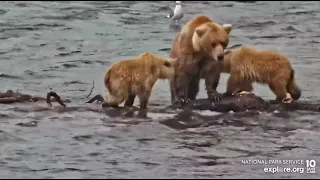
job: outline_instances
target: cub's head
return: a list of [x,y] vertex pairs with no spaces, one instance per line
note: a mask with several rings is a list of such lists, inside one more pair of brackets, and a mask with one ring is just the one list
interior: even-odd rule
[[153,73],[157,73],[159,79],[171,79],[173,78],[175,74],[175,70],[174,66],[177,59],[178,58],[169,58],[158,55],[148,52],[144,53],[143,54],[141,57],[145,62],[145,63],[150,65],[148,66],[152,69],[150,71]]
[[146,52],[141,55],[139,59],[143,60],[145,64],[149,64],[148,65],[151,69],[149,70],[153,73],[156,73],[159,79],[171,79],[174,77],[175,73],[175,66],[174,66],[177,59],[178,58],[169,58],[158,55],[155,54],[150,52]]
[[174,75],[175,75],[175,71],[174,64],[177,59],[175,58],[164,58],[159,61],[158,67],[160,71],[159,76],[160,79],[173,79]]
[[229,35],[232,29],[232,25],[230,24],[219,25],[219,24],[213,22],[209,22],[209,23],[204,24],[196,28],[194,33],[193,36],[192,41],[195,51],[202,51],[206,53],[209,56],[218,61],[222,61],[224,57],[224,51],[227,46],[229,42]]

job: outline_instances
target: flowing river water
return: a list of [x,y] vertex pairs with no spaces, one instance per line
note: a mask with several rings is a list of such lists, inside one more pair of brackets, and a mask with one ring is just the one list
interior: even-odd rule
[[[232,113],[223,114],[209,111],[195,111],[185,112],[177,111],[163,112],[158,110],[170,104],[169,86],[167,81],[158,81],[152,93],[148,118],[137,118],[131,114],[103,112],[99,103],[84,104],[94,79],[95,83],[93,94],[107,94],[102,80],[110,65],[120,60],[135,57],[144,52],[151,52],[168,56],[173,40],[186,22],[198,15],[206,15],[221,24],[226,23],[233,25],[229,44],[241,44],[259,49],[276,50],[289,58],[296,72],[297,82],[302,90],[301,100],[317,103],[320,98],[319,92],[320,64],[319,34],[320,20],[320,3],[315,1],[295,2],[255,2],[249,3],[226,1],[182,2],[185,14],[182,21],[175,24],[164,17],[169,13],[161,8],[168,5],[174,9],[174,2],[104,1],[73,2],[69,1],[30,1],[1,1],[0,6],[0,83],[2,92],[10,89],[34,95],[45,96],[50,89],[54,90],[63,98],[71,98],[73,110],[64,110],[56,106],[53,110],[47,109],[45,103],[0,105],[0,177],[5,178],[316,178],[320,175],[316,165],[315,173],[307,173],[305,160],[314,160],[320,165],[320,132],[319,113],[306,111],[262,113],[258,114]],[[275,168],[277,165],[258,163],[254,161],[245,165],[249,160],[303,160],[304,165],[286,165],[284,161],[277,167],[304,167],[304,172],[278,173],[264,172],[265,167]],[[255,93],[265,99],[273,99],[274,96],[267,86],[255,85]],[[224,92],[228,75],[223,74],[217,91]],[[205,97],[204,83],[202,81],[199,98]],[[33,121],[33,125],[26,127],[15,124]]]

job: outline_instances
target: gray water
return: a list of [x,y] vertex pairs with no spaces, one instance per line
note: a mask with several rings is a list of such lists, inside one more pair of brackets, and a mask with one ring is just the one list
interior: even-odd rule
[[[1,134],[0,139],[0,177],[5,178],[315,178],[319,177],[320,152],[319,113],[300,111],[295,112],[248,114],[243,113],[223,114],[207,111],[194,111],[186,113],[175,111],[161,113],[160,109],[170,104],[169,86],[167,81],[157,81],[152,95],[147,119],[128,115],[107,113],[101,110],[101,104],[84,104],[94,79],[95,83],[93,94],[107,94],[103,82],[105,73],[110,65],[120,60],[135,57],[146,51],[168,56],[174,38],[186,22],[198,15],[206,15],[221,24],[228,23],[233,25],[229,44],[241,44],[259,49],[277,50],[290,59],[295,70],[297,82],[303,91],[301,100],[314,102],[320,99],[319,92],[320,65],[319,60],[320,2],[258,2],[252,3],[230,2],[183,2],[185,16],[181,22],[174,24],[168,19],[164,18],[167,14],[161,7],[168,5],[174,8],[174,2],[127,2],[123,1],[105,2],[0,2],[0,83],[2,92],[11,89],[30,94],[44,96],[51,89],[55,91],[63,98],[70,98],[73,102],[68,104],[69,110],[62,110],[56,103],[54,109],[47,109],[45,103],[0,105]],[[251,164],[245,165],[242,160],[317,160],[316,173],[307,173],[305,161],[303,165],[277,165],[281,167],[305,167],[304,172],[280,173],[265,173],[263,167],[276,167],[276,165]],[[275,99],[268,86],[256,85],[254,92],[265,99]],[[224,92],[228,75],[223,74],[217,91]],[[24,127],[15,124],[36,121],[32,127]],[[201,83],[201,91],[198,98],[205,97],[204,83]]]

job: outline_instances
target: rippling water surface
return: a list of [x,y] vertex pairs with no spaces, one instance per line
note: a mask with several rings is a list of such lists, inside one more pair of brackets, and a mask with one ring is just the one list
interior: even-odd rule
[[[95,79],[93,94],[106,94],[103,82],[104,75],[109,66],[119,60],[134,57],[148,51],[168,56],[173,41],[181,27],[164,18],[168,12],[160,9],[167,5],[173,7],[175,2],[127,2],[123,1],[87,2],[6,2],[0,2],[0,83],[2,92],[11,89],[30,94],[44,96],[51,88],[63,97],[73,100],[67,111],[57,107],[53,109],[46,109],[44,104],[37,103],[32,105],[20,104],[0,105],[0,150],[0,174],[2,178],[314,178],[319,177],[319,169],[313,174],[305,173],[264,173],[263,167],[275,167],[275,165],[244,165],[241,160],[268,159],[315,159],[320,165],[320,132],[319,113],[312,112],[264,113],[253,114],[243,113],[223,114],[207,111],[183,112],[179,111],[163,112],[158,110],[170,104],[169,87],[167,81],[160,81],[155,85],[150,102],[150,110],[147,114],[148,118],[138,118],[127,112],[102,112],[100,104],[85,104],[86,97]],[[229,44],[241,44],[259,49],[270,49],[279,51],[290,59],[296,71],[297,81],[303,91],[301,100],[312,101],[320,99],[319,92],[320,65],[319,61],[320,51],[319,47],[320,9],[320,2],[260,2],[250,3],[218,2],[183,2],[185,16],[180,25],[198,15],[207,15],[219,23],[229,23],[233,25]],[[273,95],[267,86],[256,85],[255,93],[266,99],[274,99]],[[223,75],[218,90],[222,92],[225,88],[227,75]],[[16,123],[34,122],[28,127],[15,125]],[[305,167],[305,164],[292,166],[281,164],[280,167]],[[205,97],[203,82],[199,98]]]

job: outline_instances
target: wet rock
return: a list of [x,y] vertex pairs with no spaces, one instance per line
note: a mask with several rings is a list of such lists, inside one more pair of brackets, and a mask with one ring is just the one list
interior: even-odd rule
[[187,109],[204,110],[208,110],[220,112],[225,113],[232,112],[244,112],[249,110],[258,111],[266,111],[271,112],[276,111],[295,111],[300,110],[313,111],[320,112],[320,106],[317,104],[308,102],[300,101],[296,101],[289,103],[280,103],[273,100],[267,101],[258,96],[253,93],[243,92],[245,93],[239,93],[231,97],[224,97],[221,101],[217,102],[213,102],[207,99],[198,99],[193,101],[189,104],[182,106],[179,104],[174,104],[167,107],[167,108],[172,109]]
[[265,101],[260,97],[252,93],[239,93],[231,97],[226,97],[221,100],[222,101],[216,102],[214,103],[207,99],[198,99],[193,101],[189,104],[184,106],[183,107],[178,104],[174,104],[168,107],[175,109],[180,108],[190,108],[200,110],[208,110],[227,113],[231,111],[236,112],[240,112],[250,110],[265,110],[269,107],[269,103]]

